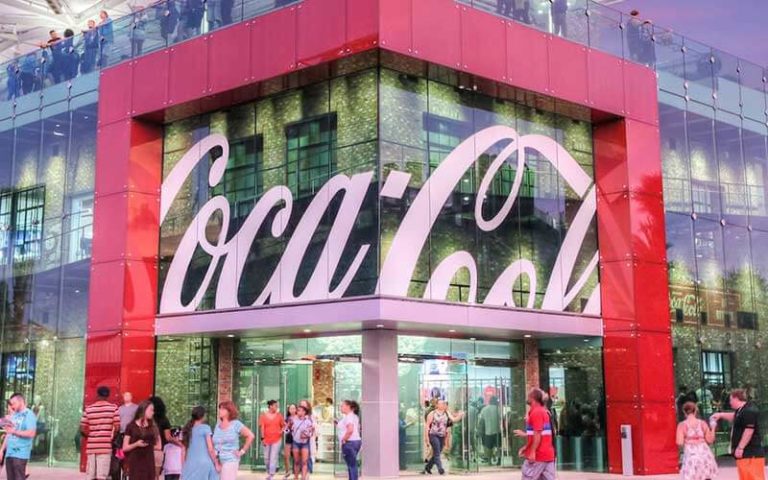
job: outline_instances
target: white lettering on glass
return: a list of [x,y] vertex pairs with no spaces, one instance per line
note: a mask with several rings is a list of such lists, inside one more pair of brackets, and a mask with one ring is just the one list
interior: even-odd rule
[[[252,305],[342,298],[370,251],[369,243],[359,246],[337,285],[331,289],[331,279],[335,274],[374,175],[372,171],[349,176],[340,174],[330,178],[315,195],[299,220],[276,267],[271,271],[244,271],[248,254],[258,233],[269,226],[271,237],[281,238],[293,213],[293,197],[287,186],[276,186],[264,193],[237,232],[230,235],[230,205],[223,195],[214,196],[201,208],[184,234],[171,262],[160,299],[160,313],[192,311],[198,308],[218,266],[222,262],[221,274],[216,287],[215,308],[240,308],[237,291],[244,275],[258,275],[270,278]],[[546,287],[541,308],[562,311],[575,299],[597,267],[598,257],[596,252],[574,283],[570,282],[580,250],[596,212],[596,197],[591,178],[565,149],[551,138],[540,135],[520,135],[509,126],[493,126],[478,132],[461,143],[443,160],[420,189],[395,233],[378,277],[377,294],[406,296],[418,261],[440,212],[464,175],[489,148],[501,142],[507,144],[491,163],[481,181],[474,210],[477,227],[489,233],[499,227],[508,216],[517,198],[522,184],[526,151],[534,151],[550,162],[574,192],[582,198],[582,205],[570,224]],[[210,166],[209,185],[213,188],[222,180],[230,147],[225,137],[215,133],[200,141],[185,154],[163,182],[161,194],[161,222],[165,219],[184,182],[199,162],[214,148],[221,148],[223,154]],[[529,259],[519,259],[511,263],[495,281],[483,302],[489,305],[534,308],[538,283],[535,266]],[[459,271],[467,270],[469,280],[468,303],[476,302],[478,277],[476,261],[470,252],[457,250],[441,260],[432,273],[424,293],[425,299],[444,300],[448,296],[452,281]],[[315,267],[304,289],[295,294],[296,281],[303,259],[332,199],[341,195],[341,203]],[[503,164],[515,162],[515,177],[510,191],[501,208],[490,219],[483,216],[483,202],[494,178]],[[208,267],[192,300],[185,304],[182,300],[182,290],[194,253],[198,247],[211,257]],[[378,194],[383,197],[401,198],[411,175],[392,170]],[[527,278],[530,294],[523,305],[516,305],[512,287],[523,276]],[[221,228],[216,239],[209,242],[205,226],[218,211],[221,218]],[[583,313],[599,314],[599,288],[595,286]],[[276,209],[272,225],[264,225],[270,213]]]

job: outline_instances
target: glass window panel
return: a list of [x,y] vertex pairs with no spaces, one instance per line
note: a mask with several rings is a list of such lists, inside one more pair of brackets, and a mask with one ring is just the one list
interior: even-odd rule
[[[473,103],[482,104],[485,97],[476,97],[473,92],[455,88],[451,85],[430,81],[428,85],[428,108],[423,113],[423,133],[426,139],[429,162],[425,177],[429,176],[438,169],[445,158],[463,141],[473,133]],[[473,212],[476,187],[476,167],[474,163],[465,173],[452,192],[440,206],[440,199],[432,199],[441,209],[430,231],[428,253],[430,260],[430,276],[445,258],[457,250],[473,252],[477,250]],[[469,270],[462,268],[455,275],[447,292],[425,291],[423,297],[439,300],[464,301],[469,300],[470,284],[478,280],[470,278]]]
[[31,187],[35,185],[37,180],[37,173],[38,161],[40,154],[41,142],[42,124],[39,120],[39,114],[36,113],[32,115],[25,116],[24,120],[17,119],[17,125],[21,125],[16,130],[15,146],[14,153],[14,169],[13,184],[15,188],[20,188]]
[[606,457],[596,453],[605,449],[606,408],[604,398],[601,339],[575,339],[539,340],[539,372],[541,385],[548,389],[553,399],[553,405],[564,443],[579,444],[587,447],[582,449],[568,448],[559,449],[558,460],[567,469],[604,470]]
[[762,122],[764,122],[766,115],[765,74],[763,67],[739,58],[742,112],[745,117]]
[[[565,23],[562,29],[561,35],[578,43],[585,45],[589,44],[589,25],[586,13],[588,6],[588,0],[566,0],[567,9],[565,15]],[[561,3],[558,1],[554,3]]]
[[174,0],[158,2],[146,8],[138,7],[133,16],[133,25],[130,33],[131,51],[131,56],[135,57],[164,48],[168,45],[168,37],[173,34],[171,24],[178,21],[178,11]]
[[[547,283],[544,279],[548,279],[553,275],[561,275],[553,271],[554,263],[567,227],[565,188],[553,163],[535,150],[526,150],[525,165],[526,169],[519,199],[520,228],[522,233],[521,250],[521,257],[530,260],[536,269],[537,282],[535,308],[540,306]],[[531,108],[520,108],[518,119],[518,130],[520,134],[542,134],[556,140],[555,115]],[[530,290],[529,279],[524,277],[522,287],[523,296],[527,297]]]
[[654,32],[652,22],[639,16],[626,16],[623,18],[624,22],[624,40],[626,44],[624,49],[626,58],[631,60],[648,66],[653,67],[656,61],[655,45],[653,39]]
[[529,0],[529,15],[530,23],[537,28],[551,33],[554,32],[552,15],[555,8],[554,4],[549,0]]
[[726,326],[750,329],[756,328],[756,318],[754,318],[754,302],[752,284],[752,276],[750,242],[748,229],[741,227],[726,225],[723,232],[724,240],[726,246],[725,255],[725,306],[724,313]]
[[735,113],[741,113],[741,109],[740,105],[739,66],[737,57],[718,50],[713,50],[712,55],[714,60],[712,66],[714,77],[717,107]]
[[762,332],[768,332],[768,255],[765,255],[762,251],[768,243],[768,232],[754,230],[750,232],[751,248],[751,263],[753,274],[752,281],[757,317],[758,329]]
[[686,131],[685,102],[681,98],[660,92],[659,117],[660,128],[665,210],[670,211],[688,213],[692,212],[690,163],[688,155]]
[[702,415],[706,416],[712,413],[715,402],[719,403],[721,398],[715,398],[713,394],[709,389],[714,388],[722,388],[727,385],[731,385],[731,359],[728,352],[701,351],[702,374],[703,382],[707,389],[704,392],[703,398],[699,400],[703,407]]
[[398,355],[421,355],[427,352],[431,355],[451,355],[451,340],[446,338],[413,336],[398,335]]
[[[624,55],[623,23],[622,14],[618,11],[611,8],[601,6],[596,3],[589,4],[589,43],[591,47],[622,58]],[[630,52],[634,55],[636,52],[633,50]],[[631,48],[635,48],[634,43]]]
[[50,461],[53,465],[72,467],[78,465],[80,460],[80,449],[83,445],[82,438],[79,434],[79,425],[83,402],[85,371],[85,340],[81,338],[54,341],[55,355],[52,377],[52,381],[54,392],[53,399],[50,404],[43,406],[48,408],[47,423],[48,435],[51,440]]
[[357,74],[348,75],[331,80],[330,105],[331,110],[336,112],[338,125],[337,144],[340,147],[366,142],[373,140],[377,137],[378,110],[378,90],[377,86],[378,76],[376,70],[368,70]]
[[60,287],[61,289],[61,267],[37,272],[34,276],[32,299],[32,309],[30,327],[30,337],[34,339],[51,339],[56,335],[57,329],[61,298]]
[[94,187],[96,135],[97,126],[96,103],[75,109],[72,114],[70,145],[67,157],[66,172],[66,188],[68,194],[80,194],[92,192]]
[[423,134],[423,112],[427,111],[427,81],[417,76],[386,69],[382,69],[380,73],[380,94],[381,108],[380,129],[381,139],[394,144],[426,150],[426,138]]
[[157,343],[155,378],[155,394],[163,398],[166,405],[169,419],[172,425],[184,425],[187,414],[193,406],[201,405],[214,412],[216,403],[217,367],[213,350],[218,348],[218,342],[209,338],[190,337],[192,338],[160,337]]
[[688,102],[687,124],[688,146],[691,168],[692,196],[694,211],[699,215],[716,220],[720,220],[720,195],[718,181],[718,166],[714,144],[714,133],[713,110],[693,102]]
[[43,223],[45,192],[45,186],[35,187],[14,192],[13,205],[12,228],[13,256],[14,262],[20,265],[38,260],[41,256],[43,248]]
[[661,90],[673,93],[682,96],[686,94],[685,81],[685,61],[683,43],[683,37],[670,30],[655,26],[653,26],[654,32],[656,59],[656,69],[658,77],[658,85]]
[[103,67],[117,64],[130,59],[132,55],[134,26],[132,15],[128,15],[115,19],[111,19],[101,22],[98,27],[100,39],[100,49],[99,66]]
[[722,227],[719,222],[699,219],[694,223],[694,241],[697,263],[697,273],[699,285],[699,294],[702,302],[700,316],[701,325],[725,326],[724,314],[726,301],[724,294],[724,251]]
[[750,223],[753,227],[768,231],[768,152],[766,148],[766,138],[768,134],[768,130],[764,124],[745,119],[743,123],[742,135],[747,191],[750,214]]
[[306,120],[286,126],[286,136],[288,140],[287,158],[294,159],[287,164],[287,182],[296,198],[313,196],[325,183],[336,168],[335,161],[335,155],[337,131],[337,118],[335,112],[315,118]]
[[694,245],[693,220],[690,215],[686,215],[668,212],[665,218],[666,231],[667,255],[670,292],[671,320],[676,324],[689,324],[696,325],[701,307],[696,281],[696,253]]
[[729,223],[746,226],[747,220],[748,205],[745,178],[745,169],[742,155],[741,132],[740,128],[741,122],[738,116],[719,111],[716,115],[715,130],[715,139],[719,170],[719,181],[720,185],[723,216]]
[[13,129],[11,129],[0,132],[0,191],[4,191],[12,187],[11,179],[12,167],[14,155],[14,141],[15,133]]
[[694,100],[709,105],[713,104],[714,73],[713,69],[714,57],[710,47],[686,38],[684,39],[685,55],[685,77],[687,88],[687,95]]

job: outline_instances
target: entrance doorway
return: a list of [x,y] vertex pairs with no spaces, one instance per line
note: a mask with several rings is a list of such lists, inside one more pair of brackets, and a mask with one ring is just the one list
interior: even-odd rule
[[[258,429],[258,419],[261,413],[266,411],[268,400],[277,400],[284,415],[288,405],[295,404],[302,400],[310,400],[318,425],[313,464],[314,473],[346,475],[346,470],[336,438],[336,430],[334,420],[340,417],[339,404],[344,398],[360,401],[362,372],[359,355],[342,356],[336,355],[325,355],[295,360],[279,360],[269,359],[248,361],[240,364],[238,369],[235,388],[235,401],[241,410],[241,421],[256,433]],[[263,453],[259,442],[255,442],[241,461],[241,467],[256,471],[264,469]],[[279,465],[281,471],[285,468],[281,457]]]
[[414,472],[424,470],[425,418],[438,400],[445,400],[452,415],[458,419],[450,429],[443,456],[443,465],[449,473],[461,474],[504,469],[519,465],[515,454],[521,443],[511,435],[512,430],[521,426],[525,404],[522,366],[517,361],[477,358],[471,361],[447,357],[400,355],[400,470]]

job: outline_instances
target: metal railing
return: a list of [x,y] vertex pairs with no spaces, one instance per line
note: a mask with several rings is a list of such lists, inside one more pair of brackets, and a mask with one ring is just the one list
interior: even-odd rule
[[148,6],[120,18],[108,20],[93,28],[60,40],[45,47],[7,61],[0,69],[0,102],[13,100],[24,95],[34,94],[50,86],[69,82],[78,77],[175,44],[194,37],[297,3],[302,0],[165,0]]
[[635,17],[592,0],[455,0],[459,3],[509,19],[630,61],[648,66],[656,71],[661,89],[701,103],[710,105],[764,122],[766,118],[766,84],[768,73],[766,68],[716,49],[654,24],[640,15]]
[[[656,70],[662,90],[764,122],[766,118],[766,77],[768,73],[764,67],[707,46],[638,17],[634,17],[591,0],[455,0],[459,3],[489,12],[633,62],[644,64]],[[0,69],[0,102],[5,102],[40,91],[47,87],[67,82],[89,73],[259,15],[297,3],[302,0],[165,0],[130,14],[4,63]]]

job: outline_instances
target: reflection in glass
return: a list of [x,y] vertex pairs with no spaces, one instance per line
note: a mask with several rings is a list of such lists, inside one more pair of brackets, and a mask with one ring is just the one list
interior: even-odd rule
[[718,181],[718,164],[715,152],[712,110],[700,105],[690,102],[687,117],[688,150],[690,158],[693,210],[698,215],[703,215],[714,220],[720,220],[720,191]]
[[664,194],[665,211],[691,213],[693,207],[691,199],[691,175],[686,136],[685,104],[684,99],[660,92],[659,116]]

